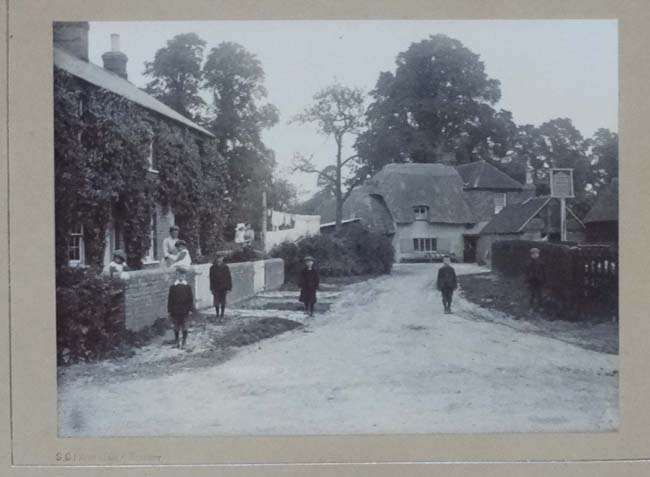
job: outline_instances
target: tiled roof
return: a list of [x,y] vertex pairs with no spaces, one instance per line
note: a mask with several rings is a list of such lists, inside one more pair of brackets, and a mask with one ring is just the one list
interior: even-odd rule
[[92,63],[82,60],[55,46],[53,56],[55,66],[87,82],[121,96],[147,109],[162,115],[210,137],[214,137],[210,132],[180,114],[123,78]]
[[618,179],[614,178],[608,186],[599,192],[595,203],[583,220],[584,223],[618,221]]
[[525,226],[552,198],[545,196],[543,197],[533,197],[521,203],[509,204],[504,208],[482,229],[481,234],[497,234],[520,233]]
[[456,169],[462,177],[465,189],[488,189],[511,190],[519,190],[523,189],[523,185],[511,177],[485,161],[483,160],[457,166]]

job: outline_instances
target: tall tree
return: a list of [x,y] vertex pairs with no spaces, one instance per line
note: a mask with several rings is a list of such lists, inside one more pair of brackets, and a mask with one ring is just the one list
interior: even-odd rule
[[186,33],[177,35],[167,42],[167,46],[157,51],[153,61],[145,63],[144,75],[153,78],[146,85],[145,90],[167,105],[187,118],[195,120],[200,120],[200,110],[205,104],[199,93],[202,76],[202,65],[205,42],[196,33]]
[[588,140],[588,144],[590,148],[590,163],[596,177],[597,187],[611,182],[611,179],[618,177],[619,160],[618,159],[618,134],[614,133],[607,129],[601,128],[594,133],[593,137]]
[[497,112],[493,107],[500,99],[500,81],[487,77],[483,61],[459,41],[443,35],[435,35],[412,45],[405,51],[397,55],[395,72],[382,72],[371,95],[373,101],[367,111],[369,130],[361,135],[356,144],[360,156],[375,171],[390,162],[439,162],[449,157],[449,153],[455,153],[455,162],[462,163],[481,158],[488,159],[493,155],[503,156],[508,150],[509,131],[513,129],[510,113],[503,111]]
[[275,161],[273,152],[264,145],[262,138],[262,131],[275,125],[278,120],[278,111],[273,105],[266,103],[267,92],[264,86],[264,70],[258,58],[239,44],[231,42],[224,42],[209,51],[203,70],[203,85],[209,90],[212,100],[210,116],[207,122],[212,133],[217,137],[217,149],[228,160],[234,208],[232,212],[234,221],[255,221],[259,227],[261,191],[270,184]]
[[319,91],[313,96],[314,103],[293,119],[298,122],[315,124],[320,134],[333,138],[335,143],[335,153],[334,164],[322,169],[316,167],[311,159],[299,154],[294,167],[299,171],[317,174],[321,184],[328,184],[333,190],[336,201],[336,230],[340,229],[342,223],[343,209],[343,204],[355,186],[364,180],[366,176],[366,169],[359,162],[357,153],[345,158],[343,153],[347,137],[360,134],[365,124],[364,117],[364,94],[360,89],[347,87],[339,84],[334,84]]

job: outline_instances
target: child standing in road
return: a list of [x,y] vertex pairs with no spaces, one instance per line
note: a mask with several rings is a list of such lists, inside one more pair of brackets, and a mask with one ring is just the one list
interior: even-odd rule
[[213,295],[213,304],[216,310],[216,314],[218,321],[225,316],[226,298],[228,292],[232,290],[232,280],[229,267],[224,262],[224,254],[218,253],[215,260],[209,271],[210,289]]
[[309,314],[309,316],[313,316],[314,308],[316,301],[316,292],[318,289],[320,280],[318,271],[313,268],[314,260],[311,256],[304,257],[305,267],[302,271],[299,278],[299,284],[301,291],[299,301],[303,303],[305,307],[305,312]]
[[530,248],[530,259],[526,266],[526,280],[529,290],[529,304],[531,313],[538,310],[542,302],[542,291],[546,276],[545,275],[545,267],[540,258],[540,250],[537,248]]
[[443,257],[443,266],[439,269],[437,279],[437,288],[441,293],[445,313],[451,313],[451,304],[454,290],[457,288],[457,277],[454,269],[450,264],[450,258],[448,254]]
[[[176,267],[176,280],[169,290],[168,299],[168,312],[174,327],[175,341],[176,347],[185,348],[188,332],[189,313],[194,311],[194,300],[192,290],[186,279],[187,269],[183,266]],[[180,340],[180,334],[182,331],[182,343]]]

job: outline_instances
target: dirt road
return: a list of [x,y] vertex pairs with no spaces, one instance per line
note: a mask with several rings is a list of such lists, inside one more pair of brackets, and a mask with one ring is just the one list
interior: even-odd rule
[[[456,296],[453,315],[443,314],[439,295],[432,290],[437,265],[397,265],[393,274],[346,287],[340,295],[332,295],[333,307],[301,327],[239,349],[233,356],[197,365],[190,354],[161,349],[176,363],[165,371],[149,372],[146,350],[119,366],[121,372],[112,374],[116,365],[108,362],[92,366],[92,373],[71,372],[60,379],[59,400],[60,435],[66,436],[127,436],[251,434],[404,433],[434,432],[602,431],[616,429],[618,421],[617,400],[617,356],[590,351],[555,339],[524,332],[500,322],[477,320],[475,306]],[[472,265],[456,265],[459,273],[477,271]],[[195,334],[191,339],[200,343],[202,338]]]

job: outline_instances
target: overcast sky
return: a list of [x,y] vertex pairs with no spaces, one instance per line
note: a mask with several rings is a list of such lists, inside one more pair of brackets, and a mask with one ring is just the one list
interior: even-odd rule
[[[312,127],[288,124],[289,119],[306,107],[317,90],[336,81],[368,91],[373,88],[381,71],[394,70],[396,55],[408,48],[410,44],[440,33],[456,38],[482,58],[488,75],[501,81],[502,98],[497,107],[511,111],[517,124],[538,124],[557,117],[569,117],[584,136],[591,136],[599,127],[617,131],[618,85],[617,25],[615,20],[445,21],[265,21],[167,22],[90,22],[90,61],[102,65],[101,54],[110,49],[110,33],[120,33],[122,50],[128,55],[128,78],[138,86],[144,86],[147,80],[142,74],[145,61],[152,60],[157,50],[176,34],[194,31],[206,41],[208,50],[223,41],[236,41],[258,57],[264,68],[269,102],[278,107],[281,116],[279,124],[264,134],[265,143],[275,151],[280,173],[288,174],[294,151],[312,155],[323,166],[331,163],[334,147],[332,142],[317,134]],[[306,194],[315,191],[315,177],[291,173],[291,180]]]

